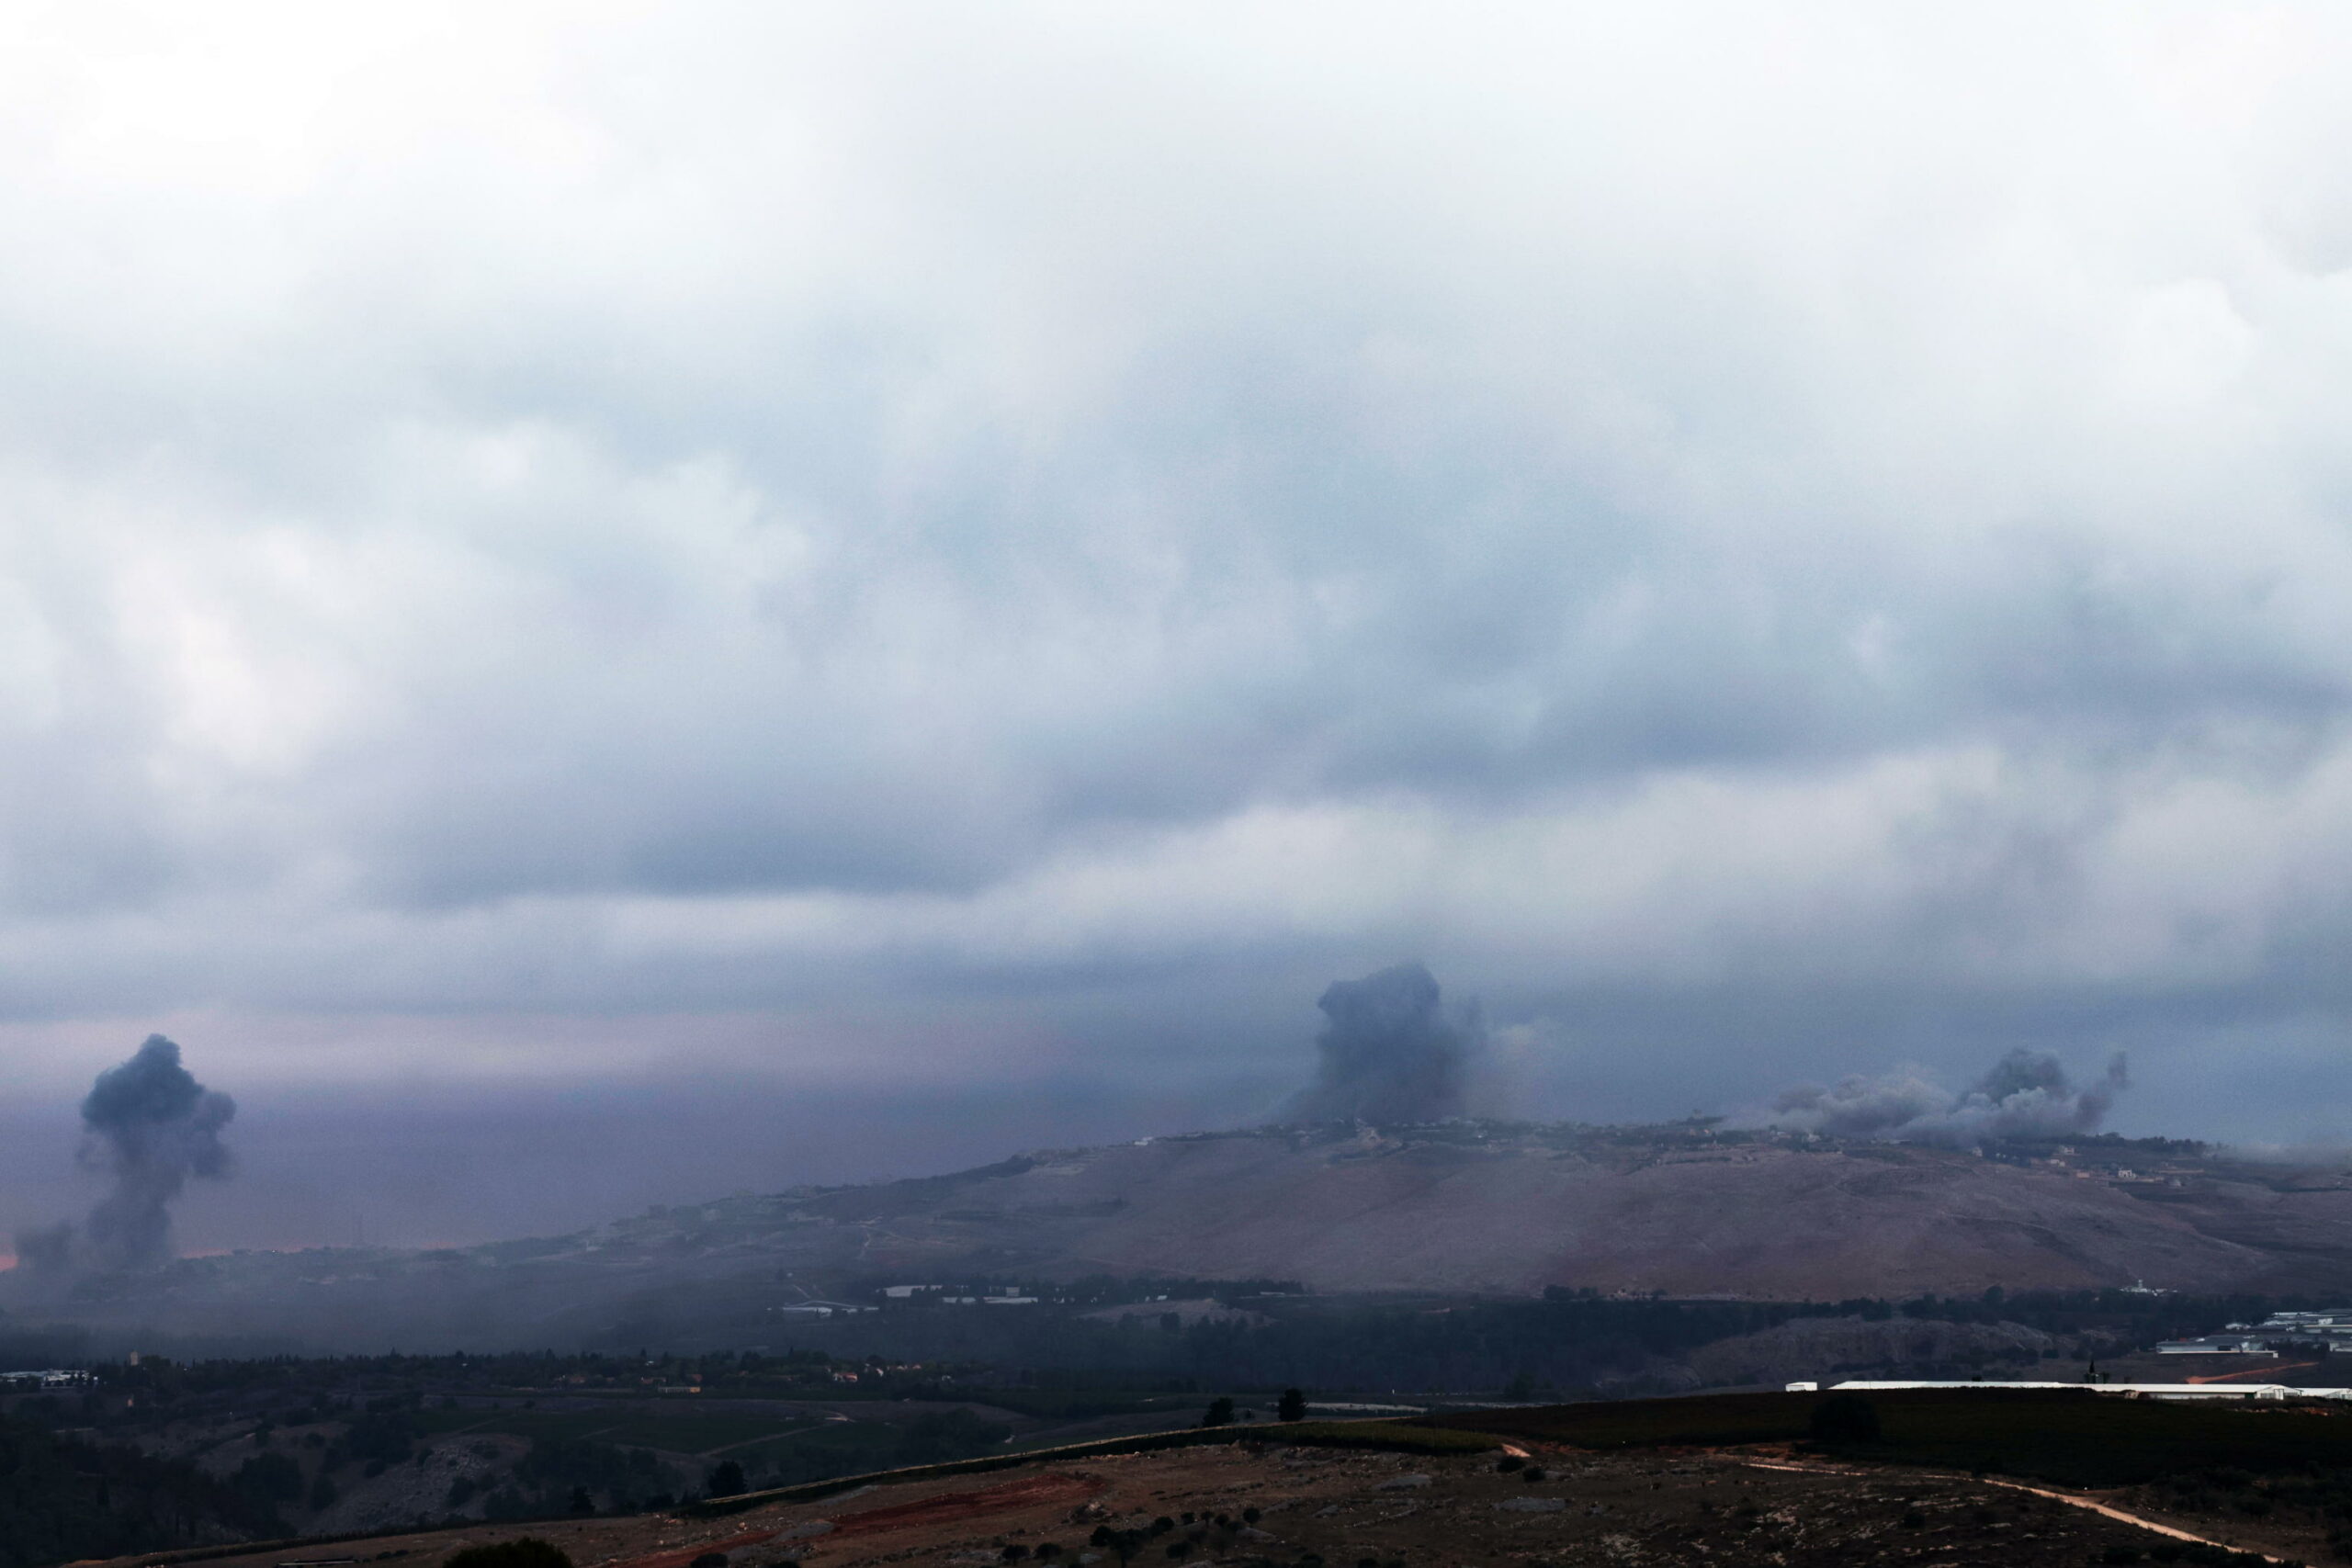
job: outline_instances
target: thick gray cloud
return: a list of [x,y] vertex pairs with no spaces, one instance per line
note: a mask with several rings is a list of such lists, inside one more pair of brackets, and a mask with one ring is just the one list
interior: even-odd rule
[[2007,1054],[1976,1083],[1957,1095],[1918,1070],[1903,1070],[1875,1077],[1851,1075],[1832,1088],[1801,1085],[1779,1095],[1769,1111],[1748,1118],[1763,1124],[1841,1137],[1960,1145],[2006,1139],[2049,1140],[2098,1131],[2129,1081],[2124,1055],[2112,1056],[2100,1079],[2076,1087],[2056,1056],[2018,1047]]
[[220,1134],[235,1115],[235,1102],[225,1094],[205,1089],[182,1064],[180,1047],[158,1033],[148,1037],[132,1057],[100,1073],[79,1108],[85,1136],[79,1162],[107,1178],[107,1190],[78,1228],[66,1221],[19,1232],[16,1237],[17,1256],[41,1272],[55,1274],[75,1268],[108,1270],[153,1267],[172,1258],[172,1210],[191,1178],[219,1179],[228,1176],[235,1162]]
[[[0,22],[0,220],[16,237],[0,274],[0,1010],[30,1081],[83,1078],[126,1026],[198,1037],[224,1081],[753,1067],[788,1080],[907,1084],[1081,1071],[1168,1086],[1306,1060],[1320,986],[1408,951],[1487,1002],[1548,1110],[1714,1108],[1904,1055],[1958,1074],[2019,1041],[2074,1058],[2129,1045],[2150,1085],[2245,1052],[2290,1068],[2341,1034],[2352,923],[2352,536],[2346,533],[2352,183],[2340,158],[2347,25],[2328,8],[1998,6],[1933,16],[1824,2],[1784,6],[1129,8],[676,6],[327,12],[77,6]],[[2335,1117],[2347,1098],[2296,1091],[2277,1112]]]
[[1390,966],[1360,979],[1334,982],[1317,1001],[1327,1021],[1317,1040],[1317,1062],[1314,1080],[1283,1106],[1282,1119],[1294,1124],[1351,1120],[1378,1124],[1438,1121],[1462,1114],[1468,1107],[1470,1076],[1477,1068],[1486,1033],[1482,1014],[1476,1003],[1445,1007],[1441,987],[1425,965],[1416,962]]

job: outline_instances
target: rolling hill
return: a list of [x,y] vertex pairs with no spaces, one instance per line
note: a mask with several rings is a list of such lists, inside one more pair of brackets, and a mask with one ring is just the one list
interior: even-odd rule
[[2352,1187],[2338,1173],[2250,1165],[2160,1141],[2095,1140],[2019,1155],[1721,1132],[1700,1123],[1635,1130],[1455,1122],[1406,1128],[1260,1129],[1028,1155],[958,1174],[847,1188],[807,1189],[658,1211],[571,1235],[427,1252],[340,1249],[185,1259],[156,1274],[91,1280],[42,1298],[28,1279],[7,1280],[12,1309],[122,1333],[288,1337],[319,1347],[507,1345],[606,1340],[640,1324],[752,1314],[812,1295],[865,1299],[885,1284],[1059,1280],[1097,1274],[1296,1280],[1314,1292],[1524,1296],[1557,1285],[1597,1292],[1800,1301],[2132,1285],[2186,1292],[2352,1292]]

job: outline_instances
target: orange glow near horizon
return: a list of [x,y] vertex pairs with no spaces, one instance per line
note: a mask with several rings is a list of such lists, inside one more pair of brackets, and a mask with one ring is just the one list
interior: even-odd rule
[[2191,1384],[2207,1384],[2255,1378],[2260,1373],[2267,1381],[2275,1379],[2275,1375],[2291,1371],[2307,1370],[2319,1366],[2318,1361],[2266,1368],[2255,1368],[2234,1372],[2186,1378],[2185,1382]]

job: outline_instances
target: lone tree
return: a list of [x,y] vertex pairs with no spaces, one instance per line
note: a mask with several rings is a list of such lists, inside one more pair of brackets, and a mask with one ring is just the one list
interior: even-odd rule
[[1210,1403],[1200,1424],[1204,1427],[1214,1427],[1232,1424],[1235,1415],[1235,1402],[1229,1397],[1220,1396]]
[[1282,1391],[1277,1408],[1277,1419],[1283,1422],[1289,1423],[1304,1420],[1306,1414],[1306,1400],[1302,1389],[1292,1387]]
[[746,1489],[746,1479],[741,1463],[729,1458],[714,1466],[707,1476],[706,1493],[711,1498],[729,1497],[742,1494]]

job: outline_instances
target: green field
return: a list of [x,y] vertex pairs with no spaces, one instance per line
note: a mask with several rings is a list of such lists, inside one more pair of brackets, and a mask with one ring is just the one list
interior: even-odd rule
[[726,1412],[673,1414],[616,1407],[593,1410],[550,1411],[530,1409],[481,1410],[432,1410],[419,1414],[424,1430],[436,1434],[458,1432],[506,1433],[532,1438],[593,1439],[625,1446],[651,1448],[695,1455],[763,1438],[810,1435],[826,1425],[820,1417]]
[[1161,1411],[1197,1414],[1206,1402],[1206,1395],[1101,1390],[1019,1389],[973,1390],[970,1396],[975,1402],[1048,1421],[1076,1420],[1100,1416]]
[[877,1422],[821,1423],[785,1436],[773,1442],[763,1442],[730,1451],[747,1469],[782,1463],[789,1459],[810,1460],[820,1458],[830,1463],[850,1468],[888,1463],[901,1439],[899,1427]]
[[[1883,1428],[1881,1442],[1838,1450],[1843,1455],[1951,1469],[2013,1474],[2079,1486],[2117,1486],[2228,1466],[2259,1474],[2352,1468],[2352,1413],[2260,1401],[2183,1404],[2071,1391],[1896,1390],[1867,1395]],[[1831,1394],[1769,1393],[1603,1403],[1418,1418],[1416,1425],[1600,1450],[1644,1446],[1713,1446],[1808,1439],[1814,1408]]]

